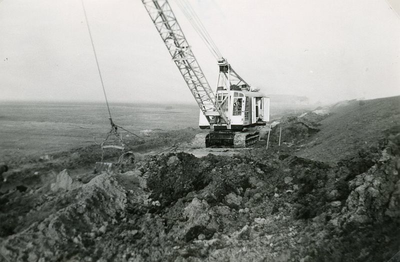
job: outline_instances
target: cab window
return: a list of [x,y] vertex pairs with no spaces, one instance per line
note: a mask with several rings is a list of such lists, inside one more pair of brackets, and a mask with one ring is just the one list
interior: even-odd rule
[[243,99],[241,98],[234,98],[233,109],[233,116],[237,116],[242,114],[242,107]]

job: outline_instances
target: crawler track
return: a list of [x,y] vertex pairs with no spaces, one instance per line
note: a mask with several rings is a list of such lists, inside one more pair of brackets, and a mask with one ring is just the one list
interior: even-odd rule
[[253,146],[259,139],[259,131],[248,132],[248,131],[243,132],[221,131],[213,131],[209,133],[203,133],[196,135],[195,139],[193,140],[192,145],[194,148],[215,147],[243,148]]
[[245,132],[235,133],[234,142],[234,147],[236,148],[240,148],[249,147],[255,144],[259,139],[259,132],[257,131],[253,132]]

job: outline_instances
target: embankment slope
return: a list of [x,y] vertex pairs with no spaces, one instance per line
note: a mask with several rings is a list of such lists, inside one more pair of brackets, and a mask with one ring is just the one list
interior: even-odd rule
[[400,96],[384,98],[371,100],[357,101],[356,100],[339,103],[331,107],[329,116],[319,122],[319,132],[310,138],[308,142],[298,155],[302,157],[309,158],[314,160],[323,161],[335,162],[343,158],[353,155],[362,148],[377,145],[380,140],[385,136],[384,131],[396,126],[400,125]]

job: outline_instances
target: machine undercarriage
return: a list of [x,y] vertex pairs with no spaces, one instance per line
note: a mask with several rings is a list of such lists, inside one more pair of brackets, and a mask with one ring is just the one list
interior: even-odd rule
[[192,146],[196,148],[225,148],[223,147],[232,148],[241,148],[250,147],[255,144],[259,140],[260,136],[260,131],[256,130],[236,131],[228,130],[220,130],[216,131],[211,131],[208,133],[203,133],[197,134],[192,143]]

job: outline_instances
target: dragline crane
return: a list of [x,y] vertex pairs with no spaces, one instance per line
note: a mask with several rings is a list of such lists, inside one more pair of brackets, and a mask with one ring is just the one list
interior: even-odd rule
[[[258,131],[249,132],[248,128],[257,125],[265,125],[269,118],[269,98],[254,89],[236,73],[228,62],[218,52],[214,50],[214,54],[218,60],[219,74],[215,95],[200,67],[168,1],[169,0],[141,0],[176,65],[195,99],[201,111],[199,123],[201,128],[211,128],[212,130],[205,138],[205,142],[206,146],[221,146],[228,145],[238,147],[243,147],[255,142],[258,138]],[[209,43],[211,40],[205,40]]]

